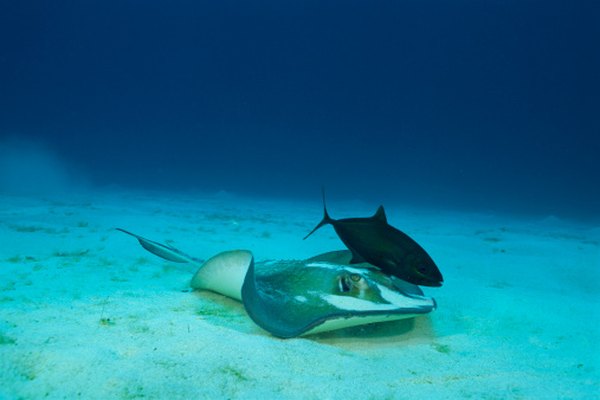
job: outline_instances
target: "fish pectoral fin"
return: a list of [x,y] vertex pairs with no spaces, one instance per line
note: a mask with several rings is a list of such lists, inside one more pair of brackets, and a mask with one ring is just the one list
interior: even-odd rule
[[350,264],[356,264],[363,263],[367,263],[367,261],[361,256],[353,250],[351,250],[352,254],[352,257],[349,263]]

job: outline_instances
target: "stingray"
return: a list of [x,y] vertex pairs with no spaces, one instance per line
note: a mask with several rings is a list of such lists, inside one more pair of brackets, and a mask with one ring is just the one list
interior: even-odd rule
[[364,218],[333,219],[328,214],[323,190],[323,201],[324,215],[322,221],[303,239],[307,238],[324,225],[332,225],[339,238],[352,253],[351,264],[358,264],[366,262],[379,268],[385,273],[417,285],[430,286],[441,286],[443,281],[442,275],[432,258],[416,241],[403,232],[388,224],[384,208],[381,205],[373,216]]
[[222,252],[203,262],[169,245],[162,244],[118,228],[121,231],[135,237],[146,250],[164,259],[174,262],[195,264],[200,266],[189,283],[194,290],[209,290],[242,302],[248,315],[256,324],[276,337],[289,338],[366,324],[410,318],[429,313],[436,308],[435,299],[425,296],[420,287],[387,275],[366,265],[350,266],[351,253],[345,250],[329,252],[304,260],[282,260],[255,262],[252,253],[246,250],[237,250]]

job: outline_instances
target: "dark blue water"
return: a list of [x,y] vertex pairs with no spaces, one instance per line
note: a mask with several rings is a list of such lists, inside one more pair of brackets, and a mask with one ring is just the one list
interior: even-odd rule
[[97,185],[174,190],[224,190],[243,194],[318,199],[321,184],[327,187],[331,197],[386,201],[396,200],[439,207],[594,218],[600,215],[600,155],[599,2],[590,1],[273,1],[251,2],[219,1],[4,1],[0,6],[0,135],[7,154],[31,145],[51,153],[67,169]]

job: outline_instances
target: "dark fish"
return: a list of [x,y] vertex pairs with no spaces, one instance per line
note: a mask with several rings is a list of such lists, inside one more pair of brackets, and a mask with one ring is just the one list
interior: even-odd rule
[[308,238],[311,234],[324,225],[331,224],[339,237],[352,254],[351,264],[367,262],[379,268],[385,273],[417,285],[438,287],[442,285],[443,277],[433,260],[421,246],[406,234],[388,224],[383,206],[380,206],[372,217],[362,218],[332,219],[328,214],[325,202],[325,196],[323,191],[324,218],[304,239]]

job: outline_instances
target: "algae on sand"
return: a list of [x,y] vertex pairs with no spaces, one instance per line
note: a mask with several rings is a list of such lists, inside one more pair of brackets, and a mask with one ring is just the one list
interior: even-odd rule
[[11,337],[4,334],[5,333],[0,332],[0,345],[13,345],[17,343],[15,339]]

